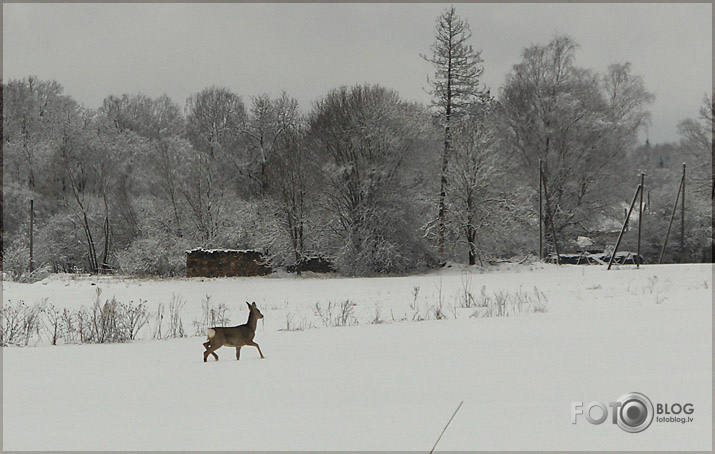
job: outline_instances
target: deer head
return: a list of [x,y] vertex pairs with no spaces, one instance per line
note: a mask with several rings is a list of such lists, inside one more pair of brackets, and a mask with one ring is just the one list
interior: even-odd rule
[[263,315],[257,307],[255,302],[251,303],[246,302],[247,305],[249,309],[250,313],[254,314],[254,315],[257,319],[261,319],[265,317]]

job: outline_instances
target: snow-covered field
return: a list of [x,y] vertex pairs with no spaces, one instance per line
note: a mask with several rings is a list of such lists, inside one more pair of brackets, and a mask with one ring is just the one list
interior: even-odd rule
[[[203,337],[151,340],[151,323],[141,334],[142,340],[122,344],[50,346],[45,339],[32,348],[3,348],[3,450],[430,450],[460,402],[464,402],[437,446],[437,450],[712,450],[712,267],[708,265],[627,266],[606,272],[605,267],[533,265],[499,267],[483,273],[454,268],[419,276],[359,279],[284,276],[255,278],[146,280],[55,277],[31,285],[3,282],[3,302],[39,302],[44,298],[58,307],[90,306],[98,286],[104,298],[147,302],[150,310],[179,296],[186,304],[181,315],[186,332],[193,334],[192,321],[201,318],[201,303],[209,294],[212,304],[227,304],[233,325],[244,323],[248,312],[244,301],[255,301],[265,316],[255,335],[267,359],[260,360],[256,349],[244,347],[239,363],[229,347],[218,350],[220,361],[202,362]],[[645,394],[655,403],[693,404],[692,422],[685,424],[654,421],[647,430],[631,435],[610,422],[594,426],[582,418],[571,425],[571,402],[609,402],[632,390]],[[480,303],[484,296],[535,294],[534,286],[545,296],[545,307],[499,317],[483,317],[485,308],[462,308],[466,290]],[[326,327],[314,312],[316,302],[324,309],[348,300],[355,304],[351,326]],[[444,319],[435,320],[440,299]]]

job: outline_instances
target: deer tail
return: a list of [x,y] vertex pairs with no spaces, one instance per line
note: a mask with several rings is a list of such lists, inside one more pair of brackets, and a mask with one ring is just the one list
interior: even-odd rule
[[207,340],[210,340],[215,336],[216,332],[213,328],[209,328],[207,331]]

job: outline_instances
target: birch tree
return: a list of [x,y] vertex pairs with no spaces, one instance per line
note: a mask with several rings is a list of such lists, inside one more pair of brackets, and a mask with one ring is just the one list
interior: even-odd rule
[[[501,91],[499,100],[503,110],[503,144],[517,162],[520,180],[536,194],[538,190],[538,160],[542,160],[552,212],[545,215],[543,219],[547,239],[553,240],[549,228],[552,221],[557,235],[576,238],[575,233],[587,234],[596,229],[603,214],[611,212],[620,219],[621,215],[614,211],[620,196],[616,190],[623,181],[616,178],[618,162],[635,143],[638,131],[648,124],[649,117],[647,107],[654,97],[645,88],[642,78],[631,73],[629,64],[612,65],[604,75],[575,65],[575,59],[578,46],[569,36],[558,36],[545,45],[533,45],[523,50],[522,61],[513,67]],[[634,180],[638,169],[633,169]]]

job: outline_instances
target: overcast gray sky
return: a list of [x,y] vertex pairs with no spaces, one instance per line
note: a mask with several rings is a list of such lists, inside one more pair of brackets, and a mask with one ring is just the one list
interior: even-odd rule
[[[428,102],[426,78],[433,68],[417,54],[427,53],[434,38],[434,21],[447,4],[126,4],[11,4],[3,4],[3,80],[32,76],[57,80],[73,98],[88,107],[97,108],[108,94],[140,93],[155,97],[165,93],[182,106],[191,94],[211,85],[226,86],[247,100],[263,92],[278,96],[283,89],[298,100],[306,111],[313,101],[337,86],[368,82],[396,89],[404,99]],[[531,44],[548,42],[555,34],[569,34],[581,45],[576,64],[603,72],[612,63],[630,61],[634,72],[642,75],[648,88],[657,95],[651,109],[654,121],[647,134],[652,143],[677,140],[677,122],[696,115],[705,93],[712,90],[712,4],[480,4],[458,3],[456,11],[472,25],[474,47],[483,51],[485,84],[496,94],[511,66],[519,62],[522,49]]]

